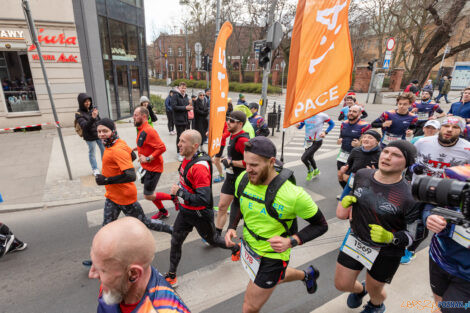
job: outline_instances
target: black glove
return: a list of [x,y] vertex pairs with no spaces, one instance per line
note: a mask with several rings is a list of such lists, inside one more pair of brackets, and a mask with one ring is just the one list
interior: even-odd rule
[[424,174],[425,167],[422,165],[418,163],[414,163],[416,164],[411,165],[410,170],[415,174],[420,175]]
[[97,185],[106,185],[107,181],[106,182],[106,177],[101,174],[97,174],[95,177],[95,182],[96,180]]
[[225,170],[226,169],[230,167],[231,167],[231,163],[228,163],[230,162],[226,159],[223,159],[222,162],[224,166]]

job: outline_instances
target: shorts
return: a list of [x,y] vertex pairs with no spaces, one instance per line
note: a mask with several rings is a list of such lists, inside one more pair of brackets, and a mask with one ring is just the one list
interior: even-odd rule
[[146,195],[152,195],[155,191],[157,185],[161,174],[160,172],[152,172],[147,170],[145,174],[141,179],[142,184],[144,184],[144,189],[143,194]]
[[[444,270],[435,262],[429,256],[429,265],[430,281],[432,292],[438,296],[442,297],[443,301],[449,301],[445,304],[460,301],[467,302],[470,297],[470,281],[465,280],[459,277],[453,275],[449,273]],[[442,307],[442,312],[468,312],[463,308],[448,308]]]
[[[382,253],[380,251],[375,261],[370,270],[367,271],[371,277],[377,281],[390,284],[400,264],[401,256],[395,256],[385,255]],[[358,261],[354,259],[345,253],[341,251],[338,256],[337,262],[347,268],[354,270],[362,270],[364,267],[364,265]]]
[[220,150],[219,151],[215,156],[215,157],[220,158],[221,158],[224,151],[225,146],[220,146]]
[[223,185],[220,192],[228,195],[234,195],[235,191],[235,187],[236,177],[234,174],[226,174],[226,177],[224,181]]
[[286,269],[289,261],[285,261],[278,259],[273,259],[265,257],[261,257],[260,266],[254,282],[259,288],[267,289],[273,288],[285,277]]

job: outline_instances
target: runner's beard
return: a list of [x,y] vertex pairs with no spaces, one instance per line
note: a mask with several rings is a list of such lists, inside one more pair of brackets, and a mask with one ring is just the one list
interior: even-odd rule
[[127,293],[128,289],[127,284],[127,280],[125,279],[124,278],[121,284],[120,290],[111,290],[105,291],[103,290],[102,298],[104,302],[108,305],[112,305],[121,303],[123,300],[125,294]]
[[266,181],[269,175],[269,168],[267,165],[259,174],[257,178],[258,179],[252,180],[250,174],[249,177],[250,183],[254,184],[255,185],[259,185]]
[[440,132],[438,135],[438,141],[442,143],[447,145],[454,144],[456,143],[459,138],[459,135],[452,137],[449,139],[447,139],[443,138],[442,134]]

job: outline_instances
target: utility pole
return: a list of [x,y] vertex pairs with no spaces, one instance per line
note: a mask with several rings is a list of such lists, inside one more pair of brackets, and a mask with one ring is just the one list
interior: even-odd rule
[[56,126],[58,133],[66,165],[70,181],[73,180],[70,166],[65,146],[62,135],[61,128],[58,117],[55,107],[54,101],[51,90],[46,71],[43,59],[40,45],[38,41],[34,20],[32,17],[30,8],[28,0],[22,0],[22,6],[28,26],[33,44],[35,45],[37,50],[40,63],[42,70],[45,83],[48,94],[50,101],[53,114],[54,118],[54,123]]
[[188,39],[188,32],[187,34],[188,28],[188,26],[185,22],[185,59],[186,73],[186,77],[189,81],[190,77],[189,64],[189,55],[188,55],[190,51],[189,52]]
[[369,94],[370,94],[372,89],[373,83],[375,77],[376,67],[377,60],[373,60],[372,62],[369,62],[369,66],[371,65],[370,63],[372,63],[372,69],[371,78],[369,86],[366,101],[366,105],[368,102],[369,98]]
[[[266,114],[268,102],[267,99],[267,93],[268,83],[271,65],[272,51],[270,51],[269,54],[269,61],[266,65],[263,70],[262,87],[262,104],[260,112],[260,115],[264,117]],[[272,0],[271,6],[268,13],[267,26],[267,31],[272,26],[274,18],[274,14],[275,8],[277,4],[277,0]]]
[[160,63],[159,61],[160,65],[160,75],[159,79],[163,79],[163,64],[162,55],[163,57],[162,53],[161,44],[161,40],[160,39],[158,43],[159,47]]

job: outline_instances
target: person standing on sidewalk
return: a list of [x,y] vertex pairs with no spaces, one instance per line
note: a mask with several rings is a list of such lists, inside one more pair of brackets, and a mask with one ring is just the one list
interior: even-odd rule
[[201,135],[203,144],[206,140],[206,135],[208,123],[209,108],[207,104],[207,102],[204,96],[204,92],[200,91],[198,94],[197,100],[194,103],[194,111],[195,125],[194,129],[198,131]]
[[[188,111],[192,110],[193,108],[189,103],[188,97],[186,93],[186,83],[181,82],[178,87],[174,90],[174,94],[171,100],[171,104],[177,136],[176,139],[176,150],[178,153],[178,145],[180,136],[188,127],[189,122],[188,117]],[[182,161],[184,158],[180,155],[178,155],[178,161]]]
[[174,90],[170,90],[169,94],[165,100],[165,107],[168,123],[167,123],[170,136],[171,135],[175,135],[176,133],[174,129],[174,120],[173,113],[171,105],[171,98],[172,98],[174,94]]
[[232,254],[235,258],[239,250],[238,246],[230,248],[226,245],[224,238],[215,230],[212,189],[212,168],[210,156],[202,152],[198,152],[202,139],[199,132],[195,130],[186,130],[180,137],[179,147],[181,155],[185,157],[179,169],[179,180],[178,184],[173,184],[170,194],[178,200],[178,207],[179,211],[173,226],[174,228],[171,241],[170,260],[170,265],[169,272],[165,274],[166,280],[175,288],[177,283],[176,271],[182,255],[182,246],[189,233],[195,228],[203,240],[212,246],[232,250]]
[[156,122],[158,119],[153,110],[152,106],[148,97],[144,96],[143,95],[140,99],[140,105],[144,107],[148,110],[149,113],[148,118],[148,124],[153,127],[153,122]]
[[[244,219],[243,234],[240,253],[241,261],[250,278],[244,297],[243,308],[244,313],[258,313],[270,297],[277,284],[296,281],[304,282],[308,293],[313,294],[317,289],[317,280],[320,274],[312,264],[305,270],[296,269],[288,266],[291,250],[298,245],[304,244],[326,233],[328,226],[322,213],[307,192],[301,187],[295,185],[289,180],[293,173],[287,169],[282,169],[279,174],[275,169],[276,157],[276,147],[270,139],[262,136],[258,136],[245,143],[245,151],[244,160],[246,164],[246,171],[239,175],[235,184],[235,200],[231,210],[229,228],[225,236],[227,246],[236,246],[233,240],[237,235],[236,230],[240,220]],[[303,219],[309,223],[298,232],[295,226],[297,216]]]
[[137,189],[134,183],[136,175],[132,161],[132,150],[124,141],[118,137],[115,124],[110,118],[104,118],[98,122],[98,133],[99,137],[103,142],[106,148],[103,157],[103,173],[96,176],[95,180],[98,185],[105,185],[106,191],[105,197],[106,197],[104,212],[103,226],[117,219],[121,211],[127,216],[132,216],[140,220],[151,230],[164,232],[172,234],[172,227],[159,220],[151,220],[145,215],[141,206],[137,200]]
[[451,103],[450,102],[448,99],[448,94],[450,90],[451,78],[453,77],[449,76],[450,77],[444,76],[444,80],[442,88],[439,92],[438,96],[435,99],[435,100],[438,104],[443,96],[447,104]]
[[99,113],[97,108],[93,106],[92,99],[90,96],[85,93],[80,93],[77,98],[79,105],[79,110],[75,114],[75,120],[79,125],[82,130],[83,138],[86,142],[88,146],[89,161],[92,168],[93,175],[100,174],[96,160],[95,152],[96,150],[96,144],[99,148],[101,153],[101,158],[103,157],[104,149],[103,143],[99,140],[97,132],[97,127],[96,123],[100,120]]
[[[320,174],[320,170],[317,168],[316,163],[314,159],[314,155],[321,146],[323,142],[323,138],[333,129],[335,125],[334,123],[327,114],[322,112],[315,115],[305,120],[297,125],[297,128],[300,129],[305,126],[305,150],[301,157],[302,162],[304,163],[307,168],[307,175],[306,180],[309,181],[316,177]],[[328,128],[323,132],[323,127],[324,123],[328,123]]]
[[[378,169],[364,168],[356,172],[351,193],[343,198],[338,204],[336,212],[337,217],[344,220],[349,219],[350,227],[341,246],[337,261],[334,283],[337,290],[350,293],[347,299],[347,307],[352,308],[358,308],[362,303],[364,296],[369,292],[370,300],[364,307],[361,313],[381,313],[386,312],[384,302],[386,295],[384,288],[386,283],[390,284],[400,264],[400,259],[404,254],[404,250],[420,237],[416,230],[425,228],[419,225],[421,220],[419,207],[416,203],[411,193],[411,186],[402,174],[406,168],[413,164],[416,156],[416,149],[412,144],[404,140],[398,140],[392,142],[382,150],[379,159]],[[365,283],[361,283],[356,279],[365,266],[367,270]]]
[[155,190],[159,180],[163,171],[163,160],[162,155],[166,150],[166,146],[160,138],[158,133],[148,122],[148,115],[149,113],[145,107],[139,107],[135,109],[133,117],[134,119],[134,125],[138,128],[137,141],[137,145],[138,159],[141,165],[143,174],[141,180],[144,185],[144,189],[143,191],[145,199],[153,202],[158,209],[158,213],[151,217],[153,219],[168,218],[169,212],[164,207],[161,201],[156,199]]

